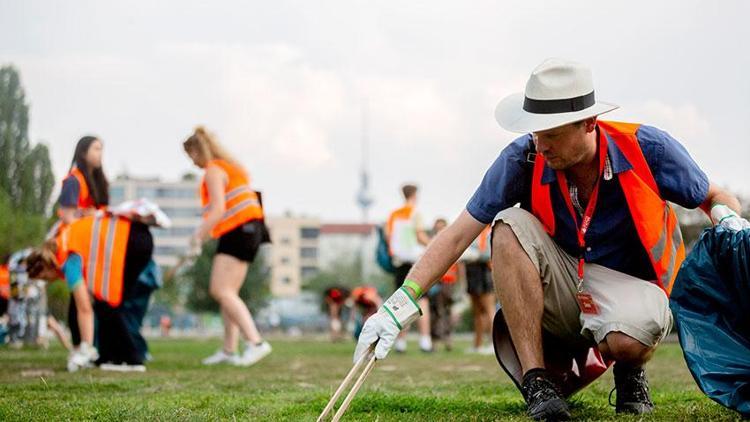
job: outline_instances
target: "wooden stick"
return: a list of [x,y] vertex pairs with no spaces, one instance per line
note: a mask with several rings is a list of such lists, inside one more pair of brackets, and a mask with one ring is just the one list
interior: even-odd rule
[[366,358],[372,353],[373,349],[372,346],[367,352],[362,355],[349,372],[344,379],[334,394],[331,398],[321,414],[318,418],[316,422],[321,422],[330,413],[336,402],[362,365],[366,362]]
[[334,416],[332,422],[338,422],[344,414],[348,408],[351,402],[369,374],[373,368],[376,361],[374,354],[373,354],[364,370],[360,376],[357,380],[352,389],[346,397],[344,401]]

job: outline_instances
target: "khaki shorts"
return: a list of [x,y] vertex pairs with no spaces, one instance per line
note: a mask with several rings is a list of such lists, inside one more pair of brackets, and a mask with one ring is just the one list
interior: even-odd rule
[[[494,220],[509,225],[540,275],[544,290],[544,301],[543,328],[551,334],[574,344],[600,343],[609,332],[622,332],[649,347],[656,346],[672,328],[672,317],[665,292],[655,284],[596,264],[586,264],[583,290],[591,295],[599,310],[597,315],[585,314],[580,311],[576,298],[577,288],[577,259],[564,252],[545,231],[539,221],[529,212],[520,208],[509,208],[501,211]],[[493,271],[503,271],[499,267]]]

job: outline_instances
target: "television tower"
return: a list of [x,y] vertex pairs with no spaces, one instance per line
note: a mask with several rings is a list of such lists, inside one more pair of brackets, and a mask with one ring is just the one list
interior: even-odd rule
[[360,187],[356,197],[356,201],[362,212],[362,224],[368,223],[368,212],[375,201],[370,190],[369,173],[367,168],[368,162],[369,131],[368,122],[369,113],[367,101],[364,99],[362,109],[362,120],[361,147],[362,157],[360,176]]

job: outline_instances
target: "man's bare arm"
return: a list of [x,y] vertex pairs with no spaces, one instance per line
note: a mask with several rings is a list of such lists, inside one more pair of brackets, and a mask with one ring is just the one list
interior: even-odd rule
[[725,205],[739,214],[741,213],[741,205],[737,197],[724,189],[710,182],[708,194],[705,201],[699,206],[710,218],[711,212],[711,207],[716,204],[721,204]]

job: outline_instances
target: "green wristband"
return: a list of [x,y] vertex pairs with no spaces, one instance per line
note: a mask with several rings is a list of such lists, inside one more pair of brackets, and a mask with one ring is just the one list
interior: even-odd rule
[[422,290],[420,286],[415,282],[412,280],[408,279],[404,281],[403,286],[411,288],[414,292],[417,299],[421,297],[422,295]]

